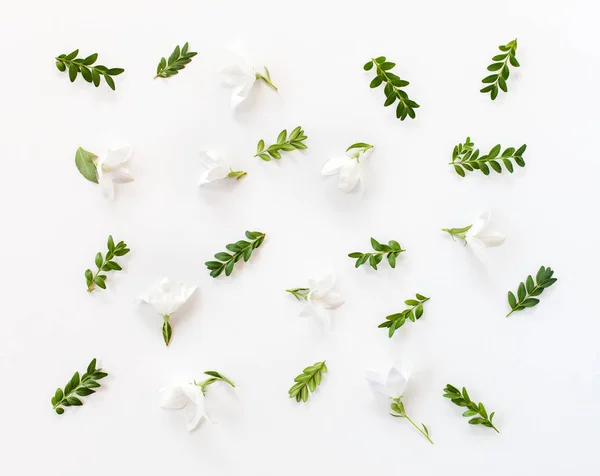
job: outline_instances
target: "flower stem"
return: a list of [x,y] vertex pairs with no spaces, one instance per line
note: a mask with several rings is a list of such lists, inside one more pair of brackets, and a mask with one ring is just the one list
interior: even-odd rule
[[290,293],[296,297],[296,299],[301,300],[303,299],[306,300],[308,299],[308,295],[311,289],[307,288],[295,288],[293,289],[286,289],[286,292]]
[[264,81],[272,88],[276,91],[278,91],[278,88],[274,85],[269,76],[262,75],[261,73],[256,73],[256,77],[257,79],[261,79]]
[[412,419],[411,420],[405,412],[404,415],[404,416],[413,426],[415,428],[432,444],[434,444],[433,442],[427,433],[422,430],[419,426],[414,423]]

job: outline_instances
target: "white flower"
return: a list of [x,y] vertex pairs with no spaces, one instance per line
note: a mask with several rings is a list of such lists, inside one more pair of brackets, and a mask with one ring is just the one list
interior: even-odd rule
[[330,311],[341,306],[344,302],[339,294],[334,291],[336,278],[333,271],[329,271],[314,279],[309,279],[309,291],[306,297],[307,302],[301,314],[303,316],[313,316],[319,318],[326,325],[330,324],[331,315]]
[[112,199],[114,196],[114,183],[128,183],[134,180],[133,176],[124,165],[130,158],[132,154],[132,150],[130,146],[127,146],[114,150],[109,149],[105,156],[98,158],[96,162],[98,181],[102,189],[104,196]]
[[160,407],[167,409],[172,409],[176,410],[183,409],[185,415],[187,430],[191,431],[196,428],[203,418],[210,422],[211,421],[205,410],[205,397],[203,392],[199,386],[192,383],[186,383],[181,385],[171,386],[166,387],[160,390],[161,396],[161,400]]
[[186,286],[182,283],[173,283],[167,278],[163,278],[157,286],[148,293],[141,295],[139,299],[151,305],[156,311],[162,315],[170,315],[177,311],[189,298],[197,288],[197,286]]
[[490,228],[489,226],[491,218],[490,212],[486,211],[477,219],[466,233],[465,237],[465,241],[470,245],[478,248],[493,247],[502,245],[505,240],[505,237],[497,231]]
[[182,283],[173,283],[167,278],[165,278],[148,293],[142,295],[138,299],[152,306],[163,318],[164,322],[162,331],[165,344],[169,345],[172,333],[170,318],[189,298],[197,288],[197,286],[186,286]]
[[243,102],[247,97],[250,91],[258,79],[262,79],[274,89],[277,90],[277,88],[271,81],[268,69],[265,66],[265,75],[256,72],[254,68],[250,65],[246,59],[241,56],[236,54],[237,60],[235,64],[226,68],[222,71],[223,81],[234,88],[232,92],[231,103],[231,108],[233,109]]
[[232,177],[239,179],[247,173],[243,171],[234,171],[231,167],[226,159],[225,159],[215,151],[209,151],[202,151],[202,163],[206,170],[201,175],[199,181],[199,185],[204,185],[214,181]]
[[368,144],[359,144],[364,147],[353,147],[347,151],[343,157],[335,157],[326,162],[321,170],[321,174],[326,176],[335,174],[339,174],[339,189],[344,192],[350,192],[357,186],[361,179],[361,171],[362,165],[360,160],[366,156],[373,146]]
[[373,371],[367,371],[366,376],[371,388],[374,393],[383,395],[390,398],[395,399],[403,395],[409,378],[408,374],[404,374],[394,367],[391,367],[387,375],[385,378],[378,373]]

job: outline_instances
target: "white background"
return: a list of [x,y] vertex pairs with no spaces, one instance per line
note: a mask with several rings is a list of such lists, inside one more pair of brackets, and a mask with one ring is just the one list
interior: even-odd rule
[[[2,113],[0,117],[2,233],[0,251],[2,296],[0,343],[0,473],[70,475],[194,473],[216,475],[393,474],[529,475],[598,474],[599,376],[597,285],[598,80],[600,72],[599,36],[594,1],[535,1],[295,2],[268,1],[62,1],[18,1],[4,5],[0,27]],[[158,408],[157,390],[181,374],[198,379],[209,369],[219,370],[239,384],[236,394],[212,386],[208,398],[218,422],[187,433],[182,414]],[[448,165],[453,146],[470,135],[479,147],[528,145],[525,170],[486,177],[476,172],[461,180]],[[97,153],[124,144],[133,145],[133,184],[119,186],[112,203],[74,168],[77,146]],[[346,304],[335,313],[333,331],[325,332],[313,321],[296,317],[302,306],[283,290],[307,284],[307,277],[328,266],[335,268]],[[433,447],[403,420],[393,419],[373,397],[364,379],[365,368],[384,369],[395,361],[414,370],[405,402],[410,416],[432,429]],[[229,109],[230,90],[220,84],[219,69],[227,64],[226,48],[237,46],[270,69],[279,94],[260,84],[239,112]],[[162,276],[199,286],[199,291],[173,320],[174,334],[169,349],[162,344],[160,317],[133,300]],[[416,120],[400,122],[384,103],[383,91],[368,89],[374,73],[361,69],[369,58],[380,54],[397,63],[396,73],[412,82],[406,91],[421,105]],[[322,164],[358,140],[377,146],[366,164],[364,193],[341,194],[334,179],[319,176]],[[114,93],[104,83],[97,89],[79,79],[73,84],[54,67],[54,57],[77,48],[85,56],[98,51],[100,64],[125,68]],[[109,373],[98,393],[60,417],[51,410],[50,397],[95,356]],[[495,227],[508,236],[505,244],[479,258],[439,229],[469,224],[485,208],[493,210]],[[241,239],[246,228],[268,233],[264,245],[229,278],[211,279],[203,264],[228,243]],[[120,260],[125,271],[108,275],[108,290],[86,293],[83,272],[105,246],[107,234],[126,241],[133,251]],[[520,65],[495,103],[478,91],[496,47],[518,37]],[[542,295],[540,306],[507,318],[506,294],[542,265],[553,267],[560,281]],[[249,174],[244,179],[198,188],[200,149],[220,149]],[[459,409],[441,396],[446,383],[468,387],[472,397],[495,412],[500,433],[469,425]],[[406,250],[396,269],[355,269],[347,252],[368,250],[371,235],[382,241],[397,239]],[[282,129],[302,125],[308,136],[308,151],[287,153],[280,162],[265,163],[252,157],[259,138],[271,143]],[[392,340],[377,325],[417,291],[432,297],[420,322],[407,324]],[[295,376],[306,366],[326,358],[330,371],[306,405],[286,397]],[[187,40],[198,54],[182,73],[167,80],[153,79],[158,61]]]

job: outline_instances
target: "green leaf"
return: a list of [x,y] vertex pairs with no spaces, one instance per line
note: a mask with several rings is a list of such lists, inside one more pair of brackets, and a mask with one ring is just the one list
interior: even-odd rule
[[366,63],[363,68],[364,68],[365,71],[368,71],[372,69],[373,67],[373,63],[374,62],[370,61]]
[[227,277],[233,272],[235,264],[242,259],[248,261],[252,253],[253,249],[260,247],[264,240],[265,234],[260,232],[252,231],[246,231],[245,235],[250,241],[241,240],[231,244],[226,245],[226,248],[234,254],[222,252],[215,254],[215,258],[220,261],[209,261],[204,264],[210,272],[211,277],[218,277],[224,270]]
[[79,147],[76,152],[75,159],[75,163],[77,168],[82,175],[88,180],[95,183],[98,183],[98,179],[96,166],[93,159],[98,159],[96,155],[83,149],[84,148]]
[[53,408],[59,416],[65,412],[61,406],[69,407],[70,406],[80,406],[84,403],[74,395],[85,397],[96,392],[91,389],[100,387],[100,384],[94,381],[107,375],[106,373],[101,372],[101,369],[96,370],[96,359],[93,359],[88,366],[87,371],[81,378],[78,371],[74,374],[65,387],[63,392],[59,387],[56,391],[52,399]]

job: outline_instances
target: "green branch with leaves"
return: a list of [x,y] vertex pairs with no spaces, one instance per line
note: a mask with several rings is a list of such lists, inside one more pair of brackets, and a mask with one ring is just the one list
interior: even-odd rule
[[105,279],[108,277],[101,272],[118,271],[122,270],[121,266],[113,260],[113,258],[123,256],[130,252],[125,242],[121,241],[115,245],[112,235],[109,235],[107,245],[108,251],[104,257],[101,252],[98,252],[95,258],[95,264],[97,268],[96,273],[93,273],[90,268],[85,271],[85,275],[88,292],[92,292],[95,288],[97,286],[103,289],[106,289]]
[[115,90],[115,84],[112,77],[117,76],[123,73],[125,69],[119,68],[108,68],[102,65],[94,65],[98,57],[97,52],[85,58],[77,58],[79,51],[78,49],[68,54],[61,54],[55,58],[57,69],[62,72],[68,71],[70,81],[73,83],[80,73],[86,82],[94,84],[98,88],[102,77],[113,91]]
[[482,80],[485,86],[479,91],[482,93],[490,93],[491,100],[495,100],[500,89],[505,92],[508,92],[507,83],[510,73],[509,64],[515,67],[519,67],[520,65],[516,58],[517,42],[517,38],[504,45],[499,46],[501,54],[492,57],[493,63],[488,66],[487,70],[494,73],[489,75]]
[[77,397],[85,397],[95,393],[94,389],[101,386],[97,381],[105,378],[108,374],[102,371],[103,369],[96,369],[96,359],[94,358],[89,364],[85,373],[80,376],[79,372],[76,372],[67,384],[64,389],[58,388],[51,400],[53,407],[57,414],[62,415],[64,412],[64,407],[75,406],[80,406],[84,403]]
[[364,70],[369,71],[375,66],[377,75],[370,83],[370,88],[376,88],[385,82],[384,92],[386,99],[384,103],[385,107],[392,105],[398,100],[398,104],[396,108],[396,117],[403,121],[408,116],[415,119],[415,109],[421,107],[417,103],[409,98],[407,93],[402,88],[408,86],[409,82],[392,73],[390,70],[395,67],[395,63],[387,62],[385,55],[372,59],[364,65]]
[[153,79],[160,78],[167,78],[172,76],[178,74],[180,70],[184,69],[186,65],[190,63],[193,57],[197,55],[197,52],[188,52],[189,46],[187,41],[181,49],[179,45],[177,45],[171,55],[169,56],[168,60],[162,57],[157,67],[156,75]]
[[554,271],[549,267],[541,266],[536,275],[535,283],[531,275],[527,276],[525,283],[521,282],[519,285],[516,297],[510,290],[508,293],[508,300],[511,310],[505,317],[509,317],[513,312],[536,306],[540,301],[536,297],[542,294],[545,289],[553,285],[558,279],[553,277]]
[[321,385],[322,378],[322,374],[328,371],[325,361],[315,363],[315,364],[304,369],[303,372],[294,379],[295,384],[289,389],[289,398],[295,398],[297,402],[301,401],[306,402],[309,396],[309,392],[314,392],[317,386]]
[[255,231],[245,231],[246,238],[251,241],[241,240],[231,244],[226,245],[226,249],[231,253],[223,252],[219,252],[213,256],[219,261],[209,261],[205,263],[208,270],[210,270],[210,276],[216,279],[224,270],[227,277],[232,273],[236,263],[242,259],[246,262],[250,259],[253,251],[261,246],[267,234]]
[[407,251],[402,249],[399,243],[393,240],[389,241],[387,245],[380,243],[372,237],[371,239],[371,245],[374,251],[366,253],[358,252],[353,252],[348,255],[351,258],[356,259],[355,267],[357,268],[368,262],[373,269],[378,270],[377,265],[383,260],[384,256],[387,258],[389,265],[393,268],[395,268],[397,259],[400,253]]
[[462,393],[455,387],[449,384],[448,383],[444,389],[444,397],[448,398],[456,405],[462,407],[466,407],[467,409],[463,414],[464,417],[472,417],[468,423],[473,425],[477,425],[479,424],[489,428],[493,428],[499,434],[499,430],[491,423],[496,412],[492,412],[489,416],[483,404],[483,403],[476,404],[471,400],[465,387],[462,388]]
[[394,335],[395,331],[404,325],[407,320],[414,322],[422,317],[424,311],[423,308],[423,304],[431,299],[418,293],[416,295],[416,299],[410,299],[405,301],[405,305],[410,306],[402,312],[393,314],[386,317],[386,321],[380,324],[377,328],[388,328],[388,334],[390,338]]
[[475,170],[479,170],[485,175],[489,175],[491,169],[498,173],[502,172],[501,162],[509,172],[513,173],[514,169],[512,161],[521,167],[525,167],[525,161],[522,157],[526,149],[526,143],[517,149],[510,147],[501,152],[501,145],[498,144],[492,148],[488,154],[480,156],[479,149],[473,150],[474,144],[468,136],[464,143],[459,144],[454,147],[452,154],[452,165],[458,175],[465,178],[466,172],[471,172]]
[[302,126],[298,126],[288,135],[285,129],[278,135],[276,143],[269,146],[265,149],[265,143],[262,139],[258,142],[255,157],[258,157],[267,162],[272,159],[281,159],[280,151],[290,152],[288,151],[308,149],[307,147],[303,142],[307,137],[301,127]]

